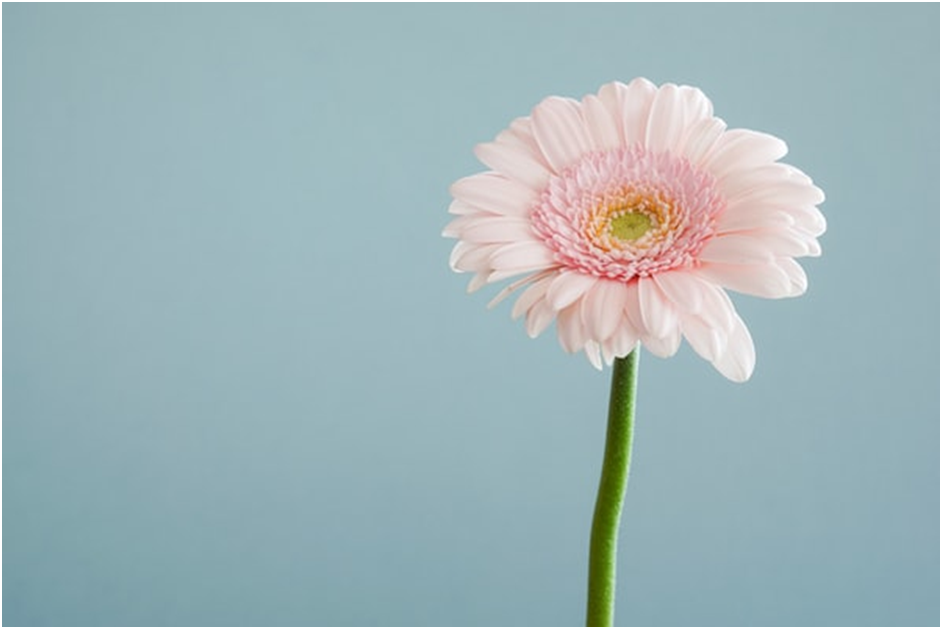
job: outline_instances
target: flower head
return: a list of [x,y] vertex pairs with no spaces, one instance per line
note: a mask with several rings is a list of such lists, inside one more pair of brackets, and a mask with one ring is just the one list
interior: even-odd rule
[[492,305],[521,288],[512,316],[525,316],[527,332],[535,338],[555,320],[560,343],[569,352],[584,351],[596,367],[628,354],[638,342],[662,358],[675,354],[683,336],[694,350],[732,381],[748,380],[756,363],[752,339],[724,289],[773,299],[801,295],[808,283],[795,257],[820,255],[817,239],[825,230],[825,220],[816,206],[825,200],[822,191],[800,170],[777,161],[787,153],[786,143],[770,135],[742,129],[729,130],[721,119],[714,117],[710,100],[697,88],[667,84],[658,87],[642,78],[628,84],[610,83],[579,101],[556,97],[547,98],[490,142],[476,146],[476,156],[492,170],[458,180],[450,189],[454,198],[449,211],[457,216],[443,234],[458,239],[450,260],[455,271],[475,273],[468,291],[522,274],[492,301]]

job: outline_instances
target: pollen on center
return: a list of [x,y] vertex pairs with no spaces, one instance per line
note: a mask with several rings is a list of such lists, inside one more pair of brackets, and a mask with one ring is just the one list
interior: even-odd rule
[[642,237],[652,226],[651,218],[646,213],[635,211],[629,211],[618,215],[611,219],[609,229],[610,233],[616,238],[622,241],[635,241]]

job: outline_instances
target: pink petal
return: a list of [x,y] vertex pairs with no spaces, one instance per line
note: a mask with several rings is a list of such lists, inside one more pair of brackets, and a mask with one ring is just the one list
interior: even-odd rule
[[822,213],[815,207],[792,207],[785,210],[794,219],[796,227],[803,230],[809,234],[816,237],[825,233],[827,226],[826,220]]
[[729,336],[726,348],[722,355],[714,362],[714,366],[725,376],[735,382],[744,382],[750,378],[754,370],[756,358],[754,343],[742,319],[735,313],[734,326]]
[[492,214],[482,213],[474,213],[476,214],[461,215],[449,222],[442,232],[442,236],[452,238],[460,238],[460,234],[464,228],[471,224],[479,218],[485,216],[497,216]]
[[489,263],[490,256],[503,245],[497,244],[482,245],[459,242],[454,249],[450,261],[453,268],[458,271],[465,272],[489,272],[492,270]]
[[694,123],[688,130],[682,152],[690,162],[696,166],[700,167],[705,158],[712,150],[715,145],[726,130],[725,122],[717,118],[713,118]]
[[522,272],[544,269],[554,264],[552,253],[541,242],[533,241],[527,241],[504,245],[490,256],[490,265],[496,270],[514,270]]
[[538,301],[543,299],[549,286],[555,278],[555,275],[549,275],[532,284],[520,294],[513,306],[511,314],[512,319],[517,319],[525,313]]
[[725,264],[745,264],[768,261],[774,257],[763,239],[736,233],[717,235],[706,243],[698,255],[698,259],[704,262],[713,262]]
[[738,233],[738,235],[756,240],[776,257],[798,257],[812,255],[816,252],[820,253],[816,240],[800,231],[789,229],[771,229],[767,228]]
[[706,264],[695,271],[702,278],[726,288],[742,293],[767,298],[780,298],[790,296],[792,292],[792,282],[787,274],[772,261],[763,263],[743,265],[721,264],[716,263]]
[[702,282],[701,287],[703,299],[703,307],[697,315],[706,323],[723,331],[724,335],[730,331],[734,324],[735,307],[726,292],[718,286],[712,283]]
[[729,209],[720,216],[716,224],[717,234],[724,234],[747,231],[763,228],[769,228],[786,230],[795,224],[795,219],[787,212],[774,208],[761,206],[747,210],[738,207],[734,212]]
[[460,216],[474,214],[487,213],[460,200],[453,200],[449,206],[448,212],[451,214]]
[[459,271],[457,263],[461,256],[475,248],[475,246],[461,242],[455,244],[449,257],[449,267],[454,271]]
[[557,311],[551,307],[545,299],[539,301],[531,307],[527,313],[526,322],[527,333],[531,338],[535,338],[548,328],[552,322]]
[[792,289],[789,296],[799,296],[807,291],[808,281],[805,272],[798,262],[790,258],[782,258],[775,261],[776,265],[788,276]]
[[676,151],[685,131],[685,105],[682,93],[676,85],[666,84],[659,88],[652,103],[646,130],[645,145],[649,150],[657,152],[670,151]]
[[669,301],[676,305],[678,310],[683,313],[697,313],[703,308],[703,297],[702,282],[693,275],[685,271],[670,271],[655,275],[653,278]]
[[713,108],[712,103],[709,99],[700,89],[690,86],[680,86],[679,89],[686,113],[687,126],[703,121],[712,119],[713,115]]
[[624,317],[624,309],[627,299],[627,290],[624,284],[614,281],[600,280],[587,292],[583,302],[583,317],[586,323],[590,337],[600,341],[607,339],[613,334]]
[[746,207],[760,205],[769,205],[779,207],[801,207],[818,205],[825,200],[824,192],[812,184],[794,179],[781,180],[747,190],[727,197],[728,208],[733,208],[740,205]]
[[534,136],[532,119],[529,116],[516,118],[511,124],[508,131],[514,135],[521,143],[528,147],[529,153],[536,160],[549,172],[551,167],[544,157]]
[[638,278],[638,290],[639,304],[642,321],[650,336],[657,338],[667,337],[677,325],[677,316],[670,303],[664,296],[653,279],[649,278]]
[[741,129],[734,129],[727,132],[721,136],[710,153],[702,163],[702,167],[721,181],[728,173],[737,170],[748,169],[775,162],[787,153],[787,145],[780,139],[770,135],[749,130]]
[[450,191],[453,197],[482,210],[504,215],[525,217],[537,196],[535,191],[522,184],[509,179],[497,173],[487,172],[463,178],[452,184]]
[[547,168],[541,163],[539,156],[533,155],[527,143],[520,139],[518,135],[508,130],[499,134],[494,142],[480,144],[475,147],[474,151],[479,160],[489,167],[511,179],[519,181],[536,191],[540,191],[546,184],[551,174]]
[[718,180],[718,185],[723,194],[728,198],[733,197],[752,190],[784,181],[787,182],[790,178],[789,174],[791,167],[778,163],[754,166],[747,168],[728,172],[723,178]]
[[648,333],[644,324],[641,313],[639,294],[639,279],[626,284],[625,301],[625,313],[627,320],[636,332],[639,338]]
[[603,367],[601,359],[599,354],[600,350],[600,344],[594,341],[587,341],[584,348],[584,351],[589,361],[596,369],[601,371]]
[[521,287],[527,285],[555,274],[555,270],[545,270],[531,274],[512,283],[504,288],[487,304],[487,308],[491,309],[500,303]]
[[598,278],[573,271],[564,271],[557,276],[547,292],[547,299],[553,307],[559,310],[568,306],[580,298],[598,282]]
[[617,127],[621,138],[622,145],[627,147],[642,143],[645,138],[649,111],[657,89],[655,85],[645,79],[640,78],[632,80],[628,85],[618,82],[609,83],[601,88],[598,94],[599,99],[609,112]]
[[546,159],[557,174],[576,162],[584,154],[591,150],[585,123],[580,111],[579,104],[575,101],[558,97],[548,97],[533,110],[533,120],[535,137]]
[[595,148],[603,150],[613,149],[619,146],[621,141],[621,133],[610,111],[596,95],[588,95],[583,100],[583,114],[590,137]]
[[581,350],[584,346],[586,340],[585,327],[582,320],[580,303],[574,303],[559,312],[557,316],[557,333],[561,344],[564,350],[571,353]]
[[679,326],[674,326],[666,336],[662,337],[658,337],[646,336],[642,337],[642,342],[647,349],[653,354],[662,358],[667,358],[674,355],[678,351],[682,337]]
[[484,272],[479,272],[471,279],[466,289],[469,294],[475,292],[487,284],[488,273]]
[[502,216],[485,216],[483,217],[474,217],[457,230],[457,237],[466,242],[476,243],[536,242],[536,237],[528,220],[522,218]]
[[627,86],[621,85],[619,108],[619,113],[622,124],[624,145],[629,146],[642,143],[645,141],[650,111],[658,88],[651,82],[641,78],[637,78],[631,81]]
[[688,342],[697,354],[711,362],[721,355],[725,349],[727,341],[727,336],[724,330],[708,324],[701,318],[695,315],[690,315],[682,319],[683,333]]
[[[627,319],[624,317],[613,335],[602,344],[603,354],[607,354],[613,358],[623,357],[628,355],[635,347],[639,341],[640,335]],[[606,358],[605,362],[610,365],[613,360]]]

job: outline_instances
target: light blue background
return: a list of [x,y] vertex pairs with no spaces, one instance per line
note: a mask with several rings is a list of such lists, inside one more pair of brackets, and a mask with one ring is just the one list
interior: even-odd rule
[[730,125],[772,132],[790,142],[789,161],[810,173],[828,194],[823,258],[806,263],[812,286],[804,298],[776,302],[736,297],[758,346],[758,369],[748,385],[731,385],[686,347],[671,361],[643,355],[636,453],[621,542],[618,621],[646,625],[939,625],[939,273],[939,6],[123,6],[5,5],[3,9],[4,306],[3,593],[4,625],[425,625],[572,625],[582,623],[587,540],[604,432],[608,376],[560,350],[552,334],[531,342],[505,306],[487,313],[488,293],[470,297],[445,262],[452,243],[440,237],[452,180],[479,170],[471,150],[550,93],[580,97],[611,80],[642,76],[702,86]]

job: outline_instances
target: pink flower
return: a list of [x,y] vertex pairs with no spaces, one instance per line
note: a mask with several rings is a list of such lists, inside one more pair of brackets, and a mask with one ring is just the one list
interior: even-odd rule
[[767,298],[793,297],[805,292],[808,280],[795,258],[821,254],[817,239],[827,228],[818,207],[825,194],[800,170],[777,161],[788,152],[783,140],[746,129],[728,130],[722,120],[713,116],[711,101],[697,88],[668,84],[658,87],[640,77],[627,85],[615,81],[579,101],[551,96],[536,106],[529,117],[518,118],[492,142],[477,146],[474,153],[492,170],[461,179],[452,186],[451,213],[457,215],[443,233],[458,240],[450,258],[453,270],[474,273],[468,291],[524,274],[494,298],[492,305],[524,286],[511,314],[525,317],[528,334],[535,338],[555,320],[561,346],[569,352],[584,351],[596,368],[628,354],[639,342],[658,357],[676,353],[682,338],[729,379],[739,382],[749,379],[756,361],[752,339],[724,289]]

